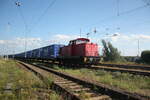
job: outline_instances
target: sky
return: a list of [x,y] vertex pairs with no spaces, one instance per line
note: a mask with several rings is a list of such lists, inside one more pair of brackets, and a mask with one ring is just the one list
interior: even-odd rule
[[[98,44],[100,48],[99,49],[101,55],[102,46],[101,41],[103,39],[110,42],[120,51],[122,55],[127,56],[134,56],[138,55],[138,42],[139,44],[139,49],[140,53],[144,50],[150,50],[150,0],[0,0],[0,55],[6,54],[19,53],[25,51],[25,41],[27,44],[26,50],[30,50],[52,44],[63,44],[67,45],[70,40],[75,39],[79,37],[87,37],[93,42]],[[85,34],[90,33],[88,36]],[[96,30],[96,33],[93,31]]]

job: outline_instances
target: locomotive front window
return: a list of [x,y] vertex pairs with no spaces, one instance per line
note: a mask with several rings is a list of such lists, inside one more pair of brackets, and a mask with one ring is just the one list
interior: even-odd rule
[[85,40],[77,40],[76,43],[77,44],[87,43],[89,41]]

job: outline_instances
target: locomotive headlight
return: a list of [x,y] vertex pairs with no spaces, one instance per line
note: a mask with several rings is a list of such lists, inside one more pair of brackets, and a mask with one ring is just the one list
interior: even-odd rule
[[86,56],[85,58],[84,56],[84,62],[88,61],[87,60]]

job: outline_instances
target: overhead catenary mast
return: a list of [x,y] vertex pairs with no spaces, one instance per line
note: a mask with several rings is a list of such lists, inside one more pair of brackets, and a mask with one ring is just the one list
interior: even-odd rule
[[139,53],[140,53],[139,48],[139,38],[138,41],[138,56],[137,54],[138,58],[140,56]]
[[24,55],[26,59],[26,55],[27,43],[26,39],[27,37],[27,32],[28,28],[27,24],[25,20],[25,18],[20,8],[22,4],[20,3],[22,2],[17,2],[19,1],[15,2],[15,4],[17,7],[20,14],[20,16],[21,16],[25,26],[25,40],[24,38],[25,44],[25,51],[24,49],[25,55]]
[[[8,48],[8,41],[6,41],[5,52],[6,50],[6,59],[8,59],[8,51],[9,53]],[[7,31],[9,34],[10,30],[10,25],[11,25],[8,21],[7,26],[6,32]]]
[[85,34],[87,35],[87,38],[89,38],[90,33]]
[[82,31],[80,27],[80,29],[80,39],[81,37],[81,33]]

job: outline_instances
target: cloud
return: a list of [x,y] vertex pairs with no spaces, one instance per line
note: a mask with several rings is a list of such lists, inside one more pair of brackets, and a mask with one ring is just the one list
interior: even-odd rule
[[[78,35],[66,34],[56,34],[51,37],[51,40],[46,40],[39,38],[35,38],[31,37],[25,38],[18,37],[14,39],[10,40],[0,40],[0,47],[1,51],[4,53],[9,54],[7,53],[12,53],[13,49],[14,50],[16,54],[17,53],[23,52],[25,49],[25,41],[27,41],[27,50],[31,50],[37,48],[42,47],[53,44],[68,44],[70,40],[71,40],[75,39],[79,37]],[[150,41],[150,35],[140,34],[126,34],[120,33],[116,33],[111,35],[102,38],[105,39],[111,42],[112,42],[112,44],[120,50],[121,50],[122,54],[125,55],[137,55],[137,50],[138,38],[140,41],[140,49],[141,51],[146,49],[150,49],[149,45]],[[100,47],[99,51],[100,50],[102,49],[101,39],[98,37],[91,37],[91,39],[90,39],[93,43],[97,43]],[[3,51],[1,50],[4,50],[5,47],[5,51]]]
[[12,44],[17,45],[21,45],[25,43],[26,40],[29,44],[30,44],[34,42],[41,41],[41,39],[39,38],[23,38],[17,37],[19,38],[16,38],[12,40],[0,40],[0,44],[9,45],[14,45]]
[[150,35],[142,34],[130,34],[126,35],[128,34],[116,33],[119,34],[115,36],[111,35],[108,37],[107,38],[112,44],[120,50],[121,50],[122,54],[125,55],[135,55],[133,56],[137,55],[138,51],[137,53],[138,49],[138,45],[139,45],[139,49],[141,53],[143,50],[147,50],[150,49],[149,42],[150,44]]
[[[42,47],[53,44],[68,44],[69,41],[78,37],[79,36],[74,35],[58,34],[55,35],[51,37],[53,38],[50,40],[46,40],[39,38],[35,38],[31,37],[25,38],[18,37],[14,39],[10,40],[0,40],[0,49],[3,50],[1,49],[5,47],[5,50],[7,51],[1,51],[5,54],[9,54],[13,52],[12,51],[16,50],[14,51],[17,53],[24,52],[25,50],[25,43],[26,41],[27,50],[26,48],[27,52],[29,50],[31,50]],[[11,52],[9,52],[10,50]]]
[[80,37],[76,35],[72,35],[62,34],[57,34],[55,35],[54,35],[52,40],[49,41],[55,41],[55,43],[61,43],[65,44],[69,42],[69,41]]
[[147,39],[145,40],[150,40],[150,35],[138,34],[139,35],[135,34],[132,34],[131,37],[137,39],[145,39],[143,40]]
[[28,46],[33,46],[31,47],[36,46],[39,44],[41,43],[39,42],[43,41],[39,38],[21,38],[19,37],[13,40],[16,40],[13,42],[12,43],[16,44],[22,46],[20,45],[24,46],[25,45],[25,41],[26,42]]
[[6,42],[4,40],[0,40],[0,44],[4,44]]
[[15,39],[18,41],[40,41],[42,39],[38,38],[21,38],[19,37]]
[[69,35],[57,34],[54,36],[56,39],[69,39],[71,37]]
[[150,35],[140,34],[130,34],[128,35],[117,33],[116,32],[114,36],[114,34],[108,37],[106,37],[110,39],[114,42],[123,41],[133,41],[137,40],[146,41],[150,41]]
[[0,51],[4,53],[2,54],[9,54],[13,52],[11,51],[22,52],[25,50],[25,40],[27,44],[27,50],[34,49],[34,48],[38,48],[40,43],[39,42],[43,41],[39,38],[23,38],[17,37],[17,38],[10,40],[0,40],[0,49],[4,51]]

